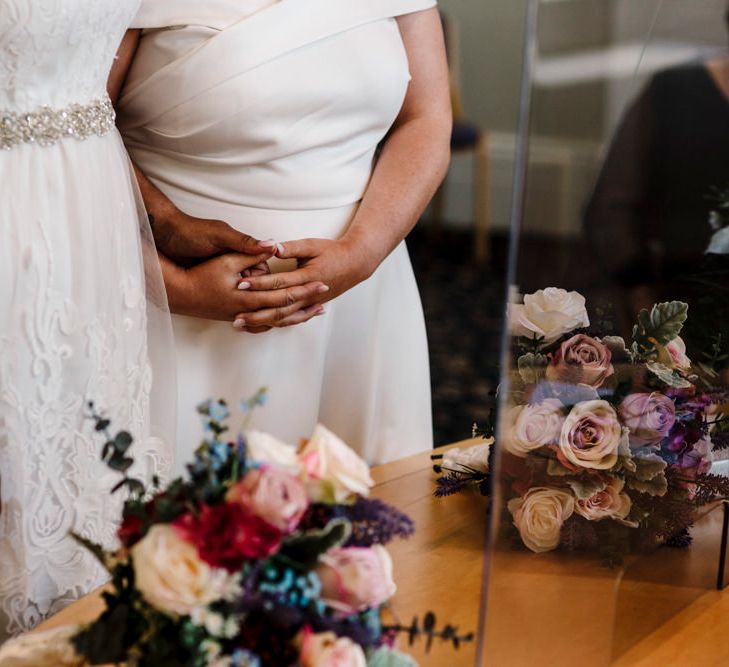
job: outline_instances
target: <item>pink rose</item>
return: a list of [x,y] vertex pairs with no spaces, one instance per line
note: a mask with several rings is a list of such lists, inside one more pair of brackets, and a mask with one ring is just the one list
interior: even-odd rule
[[349,616],[365,609],[378,606],[394,595],[396,588],[393,578],[393,569],[391,557],[383,546],[377,545],[370,548],[354,547],[333,549],[322,556],[316,570],[322,585],[321,599],[330,607],[345,616]]
[[628,516],[632,505],[630,497],[622,491],[625,484],[624,480],[617,478],[613,478],[605,488],[586,499],[577,499],[575,505],[575,512],[588,520],[597,521],[606,518],[612,518],[622,520]]
[[615,412],[608,402],[601,400],[593,400],[577,403],[563,422],[557,455],[561,463],[571,469],[585,468],[594,469],[609,469],[617,463],[618,450],[622,435],[622,430]]
[[307,626],[299,636],[300,649],[299,662],[302,667],[366,667],[366,658],[362,648],[347,637],[339,637],[333,632],[313,633]]
[[686,345],[680,335],[668,343],[663,349],[659,349],[659,361],[674,369],[686,372],[690,371],[691,367],[691,362],[686,353]]
[[305,486],[299,479],[279,468],[272,466],[263,467],[249,471],[241,481],[229,489],[226,495],[226,500],[243,506],[249,511],[286,534],[294,532],[308,506],[308,498]]
[[551,364],[547,367],[546,374],[548,380],[570,384],[585,384],[595,388],[599,387],[615,372],[611,363],[612,353],[601,341],[582,334],[578,334],[563,342],[554,355]]
[[651,445],[658,445],[668,434],[676,421],[675,408],[673,401],[663,394],[656,392],[650,393],[636,393],[628,395],[623,401],[620,407],[620,415],[625,425],[630,431],[630,446],[636,448]]

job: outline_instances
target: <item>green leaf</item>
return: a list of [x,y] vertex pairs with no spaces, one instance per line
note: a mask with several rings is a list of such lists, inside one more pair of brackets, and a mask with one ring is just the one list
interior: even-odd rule
[[567,480],[567,484],[571,487],[575,495],[579,499],[584,500],[588,499],[597,493],[605,489],[606,485],[606,482],[598,478],[588,478],[576,478]]
[[304,532],[295,534],[284,542],[280,551],[279,555],[291,564],[295,564],[303,570],[309,570],[315,566],[320,556],[331,549],[343,545],[351,534],[351,525],[346,519],[334,519],[323,529]]
[[115,452],[110,458],[106,464],[112,469],[119,472],[125,472],[133,465],[134,461],[131,457],[126,457],[122,454]]
[[76,542],[96,557],[105,569],[110,570],[112,569],[114,561],[114,557],[110,554],[106,552],[102,546],[72,531],[70,535]]
[[410,656],[386,647],[381,647],[369,655],[367,663],[367,667],[418,667],[417,663]]
[[83,656],[88,663],[93,665],[110,664],[119,664],[125,662],[127,655],[125,643],[128,620],[132,612],[128,604],[121,603],[111,610],[107,609],[99,619],[76,635],[72,641],[77,653]]
[[557,477],[574,475],[574,471],[570,470],[564,466],[556,459],[550,458],[547,465],[547,473],[548,475]]
[[688,304],[678,301],[655,304],[650,312],[643,308],[638,316],[638,324],[634,327],[633,336],[636,343],[643,349],[654,349],[656,344],[665,345],[674,339],[679,335],[688,315]]
[[519,357],[517,361],[518,371],[524,383],[529,384],[537,384],[540,380],[544,378],[549,361],[545,355],[539,353],[535,354],[530,352]]
[[658,378],[662,382],[671,387],[682,389],[693,387],[692,383],[673,370],[661,363],[656,361],[650,361],[646,363],[646,368]]
[[628,479],[627,486],[639,492],[654,496],[661,496],[665,495],[668,489],[667,482],[665,476],[660,476],[647,481],[642,481],[636,478]]
[[124,454],[129,448],[133,442],[133,437],[129,432],[125,431],[121,431],[115,436],[114,443],[114,447],[117,453]]
[[659,476],[665,477],[664,473],[666,469],[667,465],[666,461],[657,454],[644,454],[633,458],[637,470],[633,473],[632,477],[642,481],[649,481],[654,479]]

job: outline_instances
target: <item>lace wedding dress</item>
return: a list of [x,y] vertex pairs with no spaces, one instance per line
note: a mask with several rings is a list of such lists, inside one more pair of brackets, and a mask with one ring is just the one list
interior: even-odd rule
[[154,319],[155,343],[165,350],[165,302],[153,245],[141,236],[135,185],[104,87],[121,37],[137,11],[138,0],[1,0],[0,5],[0,149],[0,179],[3,201],[0,211],[0,641],[28,629],[103,582],[103,569],[69,537],[69,531],[111,545],[121,499],[108,493],[119,478],[100,462],[101,441],[87,417],[89,399],[112,419],[113,427],[130,429],[136,440],[131,452],[137,462],[137,477],[166,472],[172,462],[162,438],[174,416],[163,408],[150,420],[152,394],[163,390],[150,362],[152,341],[145,332]]
[[[376,151],[400,111],[410,78],[407,57],[395,16],[432,8],[436,0],[144,0],[134,24],[146,29],[119,104],[120,126],[132,158],[166,195],[185,212],[203,218],[219,218],[254,236],[282,241],[307,237],[338,238],[350,224],[370,179]],[[383,462],[432,448],[429,362],[422,306],[405,245],[401,243],[369,279],[326,305],[326,314],[305,324],[256,336],[237,332],[227,323],[177,316],[173,317],[178,354],[180,461],[188,459],[202,436],[193,407],[209,396],[224,396],[233,406],[265,384],[270,387],[268,404],[253,414],[251,425],[294,443],[311,433],[317,421],[326,424],[371,463]]]

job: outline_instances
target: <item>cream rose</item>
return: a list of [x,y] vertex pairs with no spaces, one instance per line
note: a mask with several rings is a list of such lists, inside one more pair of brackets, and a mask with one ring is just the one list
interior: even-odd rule
[[356,493],[368,497],[370,488],[374,485],[368,464],[340,439],[322,425],[317,425],[313,434],[300,453],[300,457],[303,467],[303,474],[312,502],[343,502]]
[[531,404],[515,406],[509,409],[507,413],[507,425],[503,445],[505,450],[516,456],[523,458],[530,452],[546,445],[553,444],[559,440],[563,419],[562,411],[562,404],[558,399],[548,398],[537,404]]
[[396,588],[393,578],[393,563],[388,551],[381,544],[368,548],[360,547],[338,548],[331,550],[321,557],[316,572],[322,585],[321,598],[329,607],[346,616],[352,615],[367,608],[379,606],[395,594]]
[[300,637],[300,649],[299,662],[302,667],[366,667],[367,661],[362,648],[350,639],[346,637],[339,637],[333,632],[313,633],[309,630],[305,630]]
[[622,430],[615,411],[606,400],[591,400],[576,404],[565,419],[562,427],[559,441],[558,458],[567,468],[609,469],[617,463],[618,450],[622,435]]
[[607,518],[622,520],[626,518],[630,512],[632,504],[630,497],[622,492],[625,484],[624,480],[613,477],[605,488],[586,499],[577,499],[574,508],[576,513],[591,521],[596,521]]
[[195,608],[220,599],[229,599],[238,588],[237,578],[222,569],[210,567],[200,559],[196,547],[179,537],[175,529],[168,524],[157,524],[152,527],[141,541],[132,548],[131,553],[137,587],[149,604],[158,610],[173,616],[189,615]]
[[539,553],[553,550],[559,545],[561,528],[566,520],[573,514],[575,502],[574,497],[569,493],[563,490],[546,487],[534,487],[528,491],[525,496],[513,499],[508,502],[508,508],[525,546],[534,552]]
[[247,448],[247,454],[250,459],[260,463],[270,463],[298,473],[301,467],[296,448],[277,439],[268,433],[253,430],[246,433],[245,437]]
[[577,292],[568,292],[563,289],[552,287],[524,296],[524,304],[509,304],[508,317],[511,334],[531,338],[535,336],[544,338],[544,343],[548,344],[553,342],[563,335],[576,329],[589,326],[589,319],[585,305],[585,298]]
[[480,444],[465,448],[459,448],[455,447],[446,451],[443,455],[441,467],[450,471],[462,471],[466,472],[472,470],[484,473],[488,472],[488,461],[490,449],[494,441],[492,437]]

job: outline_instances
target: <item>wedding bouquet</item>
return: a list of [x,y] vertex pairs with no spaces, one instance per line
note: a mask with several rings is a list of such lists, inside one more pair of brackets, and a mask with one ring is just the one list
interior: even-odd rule
[[[648,548],[671,541],[689,543],[687,531],[695,519],[697,509],[713,501],[729,497],[729,478],[710,473],[714,452],[729,448],[729,418],[721,414],[729,392],[715,385],[716,351],[707,350],[701,363],[692,365],[680,334],[688,313],[688,304],[678,302],[661,303],[640,313],[630,342],[590,325],[584,297],[577,293],[551,287],[525,296],[522,304],[511,305],[508,316],[514,356],[505,411],[500,421],[501,486],[512,526],[523,545],[537,553],[563,547],[569,549],[597,549],[608,563],[618,562],[634,548]],[[437,495],[447,495],[475,482],[484,489],[489,477],[484,453],[478,465],[468,462],[468,450],[452,454],[437,467],[446,474],[438,481]]]
[[412,521],[397,509],[368,496],[373,483],[367,464],[322,425],[297,449],[260,432],[250,432],[230,442],[225,438],[228,410],[224,402],[209,402],[200,407],[208,436],[188,468],[189,474],[161,490],[157,479],[150,495],[140,481],[128,475],[134,462],[128,452],[133,440],[125,430],[112,436],[109,421],[90,407],[97,431],[106,437],[102,459],[122,476],[115,489],[128,492],[118,533],[121,548],[110,553],[80,537],[76,538],[95,553],[111,575],[111,584],[103,594],[106,608],[98,619],[86,627],[62,629],[36,639],[33,634],[5,647],[0,660],[5,665],[33,665],[39,655],[49,664],[124,664],[141,667],[289,667],[410,667],[416,662],[393,648],[397,633],[443,639],[456,645],[465,640],[451,625],[438,631],[433,613],[407,627],[384,624],[381,613],[386,602],[395,592],[392,560],[384,545],[396,537],[407,537],[415,530]]

